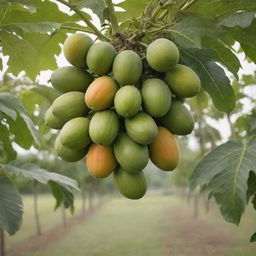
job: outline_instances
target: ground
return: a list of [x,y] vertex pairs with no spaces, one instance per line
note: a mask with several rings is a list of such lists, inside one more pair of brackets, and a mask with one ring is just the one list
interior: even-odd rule
[[[51,199],[46,196],[40,199],[44,235],[40,238],[29,238],[23,242],[22,241],[33,234],[33,225],[31,213],[31,198],[27,197],[26,202],[25,217],[23,227],[16,237],[8,238],[9,252],[15,252],[14,247],[19,248],[19,256],[64,256],[68,255],[85,256],[255,256],[256,244],[249,244],[249,236],[255,230],[256,222],[250,209],[246,213],[240,227],[224,222],[217,209],[212,202],[210,212],[206,215],[203,198],[201,199],[199,217],[194,218],[193,200],[189,204],[185,198],[167,195],[169,196],[147,196],[143,200],[133,201],[122,198],[112,198],[108,200],[99,208],[82,216],[78,216],[70,222],[66,228],[59,226],[54,229],[49,228],[61,223],[61,213],[50,214]],[[78,210],[81,205],[78,199]]]

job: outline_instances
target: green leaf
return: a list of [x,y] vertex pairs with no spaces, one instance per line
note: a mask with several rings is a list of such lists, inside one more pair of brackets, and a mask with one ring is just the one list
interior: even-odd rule
[[216,40],[211,40],[205,40],[204,43],[205,47],[208,48],[209,48],[215,52],[216,58],[215,56],[215,61],[217,61],[228,68],[231,73],[238,79],[238,72],[241,67],[241,66],[240,62],[235,53],[233,53],[232,49],[228,47]]
[[4,69],[3,68],[2,58],[1,60],[0,58],[0,70]]
[[246,56],[252,60],[252,61],[256,63],[256,44],[255,47],[251,47],[253,46],[246,44],[248,43],[242,42],[244,43],[240,43],[241,46]]
[[16,111],[6,106],[2,103],[0,101],[0,112],[4,113],[5,114],[11,118],[11,119],[15,121],[17,117]]
[[63,43],[66,38],[66,34],[60,31],[47,35],[49,34],[30,33],[26,33],[28,34],[24,35],[24,39],[28,41],[36,50],[38,54],[40,70],[49,70],[47,69],[53,70],[57,69],[56,56],[58,56],[61,52],[61,48],[60,44],[64,44]]
[[256,175],[255,173],[251,171],[249,174],[248,183],[247,181],[248,185],[247,195],[247,199],[249,202],[250,197],[256,194]]
[[31,32],[46,33],[53,32],[57,29],[59,29],[61,25],[60,23],[48,22],[34,22],[32,23],[15,23],[0,25],[0,29],[5,29],[9,31],[16,32],[17,28],[29,33]]
[[216,108],[223,112],[230,113],[234,109],[235,105],[235,97],[234,92],[229,80],[226,75],[224,71],[220,66],[213,62],[216,58],[214,53],[212,51],[208,50],[191,49],[181,50],[181,60],[185,65],[189,66],[194,69],[199,76],[201,80],[202,86],[210,95]]
[[252,22],[255,17],[255,13],[251,12],[238,12],[240,13],[235,13],[231,15],[226,17],[219,22],[219,26],[220,25],[227,27],[234,27],[239,26],[243,28],[250,26]]
[[206,0],[208,1],[203,0],[198,0],[188,11],[193,12],[199,14],[204,17],[214,19],[223,16],[229,15],[233,13],[235,13],[239,11],[255,11],[256,9],[256,4],[255,0]]
[[204,38],[209,37],[216,39],[216,37],[218,37],[220,33],[222,33],[221,29],[215,26],[215,24],[211,23],[211,21],[195,16],[190,16],[183,18],[180,22],[174,25],[170,31],[171,33],[170,37],[173,40],[181,47],[186,48],[201,48],[202,46],[202,42]]
[[[25,145],[26,150],[34,141],[38,146],[40,144],[37,132],[33,123],[22,104],[12,95],[8,93],[0,93],[0,103],[11,109],[16,110],[18,115],[17,120],[13,121],[13,120],[9,118],[9,120],[7,117],[8,122],[10,125],[10,129],[15,135],[17,139],[17,143],[22,146],[23,145]],[[28,141],[25,140],[27,139]]]
[[247,204],[247,193],[248,187],[247,183],[250,171],[256,172],[256,160],[255,156],[256,152],[256,135],[246,145],[239,142],[230,141],[218,147],[205,156],[202,160],[196,167],[191,177],[191,188],[194,189],[199,185],[207,185],[208,192],[213,194],[223,216],[228,221],[237,224],[239,224],[241,216]]
[[38,59],[38,55],[36,51],[29,42],[16,36],[6,32],[2,31],[1,33],[0,31],[0,38],[2,42],[2,49],[3,53],[5,56],[9,56],[8,65],[8,71],[14,74],[14,75],[18,75],[20,72],[24,70],[28,76],[32,79],[35,79],[40,70],[39,71]]
[[21,198],[19,194],[16,190],[11,182],[7,177],[0,175],[0,229],[2,229],[9,233],[11,235],[15,234],[18,230],[20,226],[22,220],[23,210],[22,202]]
[[49,172],[46,170],[41,168],[36,165],[29,163],[21,164],[17,162],[14,162],[10,165],[2,165],[2,168],[7,171],[13,174],[18,175],[22,175],[27,178],[31,178],[43,184],[47,184],[50,181],[56,182],[60,185],[66,186],[79,190],[78,186],[76,181],[66,176],[53,172]]
[[13,149],[12,144],[10,139],[10,135],[7,127],[0,122],[0,140],[3,144],[4,153],[5,161],[8,162],[9,162],[15,159],[17,154],[15,150]]
[[77,2],[75,5],[75,6],[80,9],[85,8],[91,9],[93,13],[95,13],[99,18],[102,23],[104,20],[104,16],[103,14],[106,7],[104,0],[83,0],[78,2],[76,0],[75,2]]
[[66,208],[71,208],[71,212],[75,211],[74,210],[74,196],[72,192],[66,187],[61,186],[57,183],[51,181],[49,182],[52,192],[53,196],[55,197],[56,201],[55,209],[56,209],[61,206],[62,202],[63,203]]
[[251,237],[250,242],[256,242],[256,231]]
[[133,0],[127,0],[117,4],[117,6],[122,8],[126,11],[122,12],[118,11],[116,12],[118,19],[118,21],[123,21],[127,19],[134,18],[136,18],[140,16],[146,7],[149,1],[150,0],[139,0],[141,1]]
[[36,9],[33,4],[32,4],[30,0],[1,0],[0,3],[4,2],[2,3],[13,4],[20,4],[22,6],[26,6],[31,12],[35,12],[36,10]]

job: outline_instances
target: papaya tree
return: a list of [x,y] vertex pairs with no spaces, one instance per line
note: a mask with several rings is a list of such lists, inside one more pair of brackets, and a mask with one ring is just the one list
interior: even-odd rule
[[[256,45],[256,21],[255,17],[256,5],[255,0],[145,0],[138,1],[130,0],[114,3],[110,0],[58,0],[54,1],[18,0],[2,0],[1,4],[0,35],[2,56],[8,56],[7,65],[7,71],[17,76],[23,70],[30,79],[38,79],[40,71],[57,69],[56,57],[61,51],[61,45],[65,40],[67,33],[79,32],[74,35],[74,41],[84,37],[85,33],[91,34],[96,40],[101,41],[101,50],[108,42],[115,48],[109,51],[109,59],[114,50],[117,54],[112,69],[115,79],[120,85],[135,84],[137,88],[141,90],[143,101],[143,109],[157,122],[170,108],[166,97],[170,94],[166,82],[175,97],[174,101],[182,101],[184,97],[192,97],[200,91],[213,103],[215,110],[229,116],[235,109],[237,102],[237,92],[232,84],[225,71],[229,71],[235,79],[239,79],[238,72],[241,66],[235,44],[241,45],[239,51],[252,61],[256,61],[255,49]],[[214,197],[224,218],[230,222],[238,224],[248,202],[253,198],[254,207],[256,202],[255,177],[256,170],[255,165],[256,141],[252,131],[251,137],[237,141],[231,140],[219,146],[209,153],[197,166],[191,177],[191,188],[202,186],[206,187],[210,195]],[[147,118],[148,126],[156,133],[167,134],[169,144],[176,147],[178,153],[176,142],[165,129],[156,130],[151,119]],[[156,88],[163,88],[156,92],[162,104],[161,108],[157,109],[151,104],[153,100],[148,92]],[[66,41],[64,45],[64,52],[67,59],[71,64],[79,67],[81,63],[72,59],[70,52],[65,45],[71,44]],[[108,71],[108,61],[102,63],[106,71],[92,65],[88,68],[99,75]],[[139,143],[148,143],[151,138],[136,137],[131,133],[131,127],[129,136]],[[156,155],[163,135],[161,135],[151,148],[151,154]],[[129,58],[133,60],[125,69],[131,71],[128,75],[120,66]],[[187,84],[190,80],[191,90],[180,90],[177,81],[182,85]],[[116,179],[126,179],[128,173],[116,172]],[[154,161],[156,165],[160,163],[156,160],[168,161],[164,154],[159,154],[159,158]],[[100,26],[96,25],[92,18],[91,13],[97,15]],[[161,165],[162,169],[176,167],[176,161],[167,166]],[[137,181],[144,185],[144,178],[139,174]],[[88,48],[92,45],[92,41],[86,39]],[[78,53],[76,60],[84,56]],[[187,74],[187,79],[179,79],[186,76],[181,74]],[[87,63],[92,63],[88,54],[88,59]],[[130,140],[124,135],[122,140]],[[92,99],[88,94],[88,103]],[[109,112],[105,116],[111,116],[116,120]],[[157,55],[153,50],[157,48]],[[160,80],[165,80],[164,85]],[[122,157],[117,161],[122,162]],[[203,122],[197,124],[204,125]],[[98,53],[97,49],[93,51]],[[94,128],[91,133],[95,132]]]

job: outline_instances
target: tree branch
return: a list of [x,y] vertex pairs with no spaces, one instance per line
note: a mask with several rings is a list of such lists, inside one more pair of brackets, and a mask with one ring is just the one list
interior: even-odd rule
[[120,33],[120,29],[119,27],[117,18],[115,12],[114,7],[112,1],[113,0],[105,0],[109,11],[109,19],[112,26],[112,28],[113,34]]
[[81,11],[77,8],[64,0],[56,0],[59,2],[65,5],[75,12],[76,14],[80,16],[83,21],[89,26],[97,37],[101,40],[105,41],[109,41],[109,39],[102,34],[92,23],[83,13],[82,11]]

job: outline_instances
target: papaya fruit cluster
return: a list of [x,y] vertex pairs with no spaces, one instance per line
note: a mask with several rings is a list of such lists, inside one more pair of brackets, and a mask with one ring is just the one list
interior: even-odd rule
[[143,171],[150,159],[159,169],[166,171],[174,170],[178,165],[180,154],[179,146],[175,135],[186,135],[192,132],[194,125],[194,120],[189,111],[181,99],[195,96],[199,91],[201,86],[199,78],[193,70],[189,67],[179,64],[179,51],[175,44],[168,39],[162,38],[153,41],[147,48],[145,62],[154,75],[143,78],[145,64],[137,52],[130,50],[124,50],[118,53],[111,43],[105,42],[94,42],[86,35],[78,33],[67,38],[63,47],[65,56],[72,66],[61,67],[52,73],[51,82],[54,88],[63,93],[53,103],[46,113],[46,123],[49,127],[60,130],[55,142],[55,149],[59,157],[66,161],[72,162],[80,160],[85,157],[88,170],[92,175],[98,178],[104,178],[113,173],[115,183],[121,194],[131,199],[139,199],[146,193],[147,185]]

